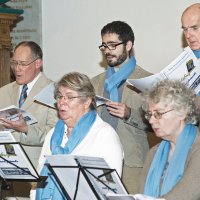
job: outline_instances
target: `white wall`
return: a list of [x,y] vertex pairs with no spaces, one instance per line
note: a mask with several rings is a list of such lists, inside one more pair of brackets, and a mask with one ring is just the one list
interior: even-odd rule
[[113,0],[42,0],[42,17],[43,35],[44,69],[45,73],[54,80],[58,80],[64,74],[71,71],[78,71],[86,74],[91,77],[105,70],[101,65],[103,58],[102,54],[97,47],[101,44],[100,30],[104,25],[112,21],[117,20],[126,21],[133,29],[136,38],[134,47],[137,63],[145,69],[154,73],[158,72],[172,61],[182,50],[182,34],[180,18],[183,10],[191,4],[197,2],[193,0],[178,1],[170,0]]

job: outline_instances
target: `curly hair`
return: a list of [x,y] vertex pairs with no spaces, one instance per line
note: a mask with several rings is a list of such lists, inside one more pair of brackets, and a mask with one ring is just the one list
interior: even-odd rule
[[155,104],[157,104],[160,102],[164,103],[165,107],[169,106],[177,112],[177,114],[181,115],[185,115],[185,123],[191,123],[196,124],[199,120],[199,110],[197,97],[194,91],[188,88],[182,83],[179,81],[175,81],[165,80],[157,83],[151,90],[143,92],[142,95],[142,99],[143,103],[142,107],[145,112],[148,111],[149,105],[151,102]]
[[95,110],[96,110],[96,106],[95,91],[93,86],[91,83],[89,77],[84,74],[83,74],[76,72],[72,72],[63,76],[55,85],[55,98],[59,92],[59,88],[62,86],[70,89],[75,91],[81,96],[83,96],[83,99],[90,98],[92,99],[91,106],[90,104],[90,109]]

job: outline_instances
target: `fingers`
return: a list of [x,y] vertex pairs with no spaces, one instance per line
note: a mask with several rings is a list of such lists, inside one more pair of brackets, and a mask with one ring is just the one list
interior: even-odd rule
[[126,105],[121,103],[115,102],[110,102],[106,103],[106,104],[108,112],[112,115],[120,118],[124,118],[126,110]]

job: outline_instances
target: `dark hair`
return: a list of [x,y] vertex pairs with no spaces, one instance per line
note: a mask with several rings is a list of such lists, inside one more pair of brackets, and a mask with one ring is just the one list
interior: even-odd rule
[[102,28],[101,32],[101,36],[102,36],[108,33],[117,33],[115,34],[119,35],[119,39],[124,42],[126,42],[131,41],[134,45],[134,41],[135,39],[134,34],[132,29],[127,23],[120,21],[114,21],[110,23],[109,23]]
[[30,48],[31,50],[33,60],[35,58],[37,58],[42,59],[43,55],[42,50],[38,44],[32,41],[22,41],[24,42],[20,42],[15,48],[14,53],[18,47],[22,46],[26,46]]

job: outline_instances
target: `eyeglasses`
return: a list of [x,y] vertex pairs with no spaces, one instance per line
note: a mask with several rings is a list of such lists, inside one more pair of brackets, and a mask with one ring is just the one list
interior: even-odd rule
[[18,66],[22,68],[25,68],[34,62],[38,59],[40,59],[38,57],[36,58],[32,61],[28,63],[27,62],[29,61],[20,61],[12,60],[10,63],[11,67],[14,68]]
[[83,96],[75,96],[65,95],[57,94],[55,97],[56,101],[58,101],[62,99],[64,99],[64,101],[69,102],[76,98],[85,97]]
[[186,28],[187,27],[182,27],[184,33],[190,32],[188,31],[194,32],[198,31],[198,30],[200,27],[200,26],[195,25],[195,26],[188,27]]
[[158,120],[162,118],[163,115],[171,111],[173,111],[173,109],[167,111],[165,112],[160,113],[162,112],[154,112],[153,114],[151,113],[145,113],[144,117],[149,121],[150,120],[152,116],[156,119]]
[[100,45],[99,48],[101,51],[105,51],[107,47],[109,50],[115,50],[117,46],[118,46],[125,43],[126,42],[121,42],[116,44],[112,43],[107,45],[105,44]]

